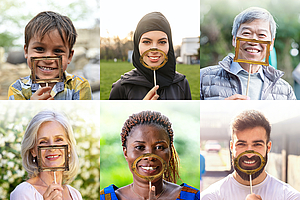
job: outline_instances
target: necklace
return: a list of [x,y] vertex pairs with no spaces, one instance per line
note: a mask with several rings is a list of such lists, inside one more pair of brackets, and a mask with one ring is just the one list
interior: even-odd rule
[[[133,183],[132,182],[130,189],[131,187],[131,189],[135,195],[144,200],[144,198],[139,195],[139,194],[134,191],[133,187]],[[161,195],[165,192],[166,187],[165,185],[165,188],[163,184],[163,189],[161,193],[157,196],[156,195],[156,199],[159,199]]]

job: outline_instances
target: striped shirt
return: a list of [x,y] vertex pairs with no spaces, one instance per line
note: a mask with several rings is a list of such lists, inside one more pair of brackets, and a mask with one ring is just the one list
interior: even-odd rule
[[[59,82],[54,85],[50,94],[56,100],[92,100],[91,92],[91,88],[89,82],[84,78],[64,72],[64,82]],[[21,78],[16,81],[10,85],[8,93],[8,100],[30,100],[32,94],[36,92],[41,86],[37,83],[33,84],[30,76],[26,76],[28,77]]]

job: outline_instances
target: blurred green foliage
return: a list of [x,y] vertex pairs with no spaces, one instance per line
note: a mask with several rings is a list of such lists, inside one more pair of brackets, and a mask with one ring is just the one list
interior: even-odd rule
[[201,0],[200,32],[201,30],[200,44],[201,52],[200,50],[201,68],[206,66],[215,65],[229,53],[234,53],[234,49],[232,45],[232,39],[231,30],[235,16],[245,9],[253,6],[267,9],[273,16],[278,26],[275,41],[275,46],[277,57],[278,69],[285,72],[284,79],[288,81],[291,85],[293,83],[292,74],[293,69],[300,63],[300,55],[294,57],[290,55],[291,45],[300,43],[300,23],[299,18],[300,10],[299,12],[300,1],[296,0],[290,0],[287,4],[285,1],[277,0],[267,0],[263,1],[259,0],[248,1],[234,0]]
[[9,195],[16,186],[22,182],[28,179],[27,173],[25,171],[22,167],[22,161],[20,153],[21,149],[21,142],[27,125],[34,115],[40,111],[46,109],[56,110],[65,113],[69,119],[78,145],[76,146],[79,158],[80,169],[78,175],[71,185],[77,189],[82,195],[84,199],[98,199],[100,190],[99,189],[100,185],[99,180],[100,173],[99,169],[100,155],[99,157],[100,146],[99,139],[100,135],[99,118],[99,102],[95,101],[88,104],[88,105],[77,102],[70,101],[50,102],[20,101],[3,101],[0,106],[1,113],[0,118],[0,199],[9,199]]
[[[164,102],[158,102],[154,104],[146,104],[142,101],[136,101],[133,106],[131,102],[118,102],[117,104],[110,101],[102,101],[100,107],[101,112],[100,117],[101,134],[100,143],[101,148],[100,153],[100,190],[114,183],[118,187],[122,187],[131,183],[132,183],[132,175],[129,169],[129,167],[123,155],[123,152],[120,135],[122,126],[128,116],[143,110],[155,110],[160,112],[164,115],[168,117],[171,122],[174,133],[174,145],[178,153],[180,160],[180,167],[179,171],[182,181],[195,187],[200,188],[200,160],[199,156],[200,152],[200,145],[199,102],[195,101],[191,102]],[[181,180],[178,180],[177,184],[182,184]]]
[[[133,69],[134,69],[134,67],[131,63],[127,62],[117,62],[100,60],[100,80],[101,94],[100,98],[101,100],[105,100],[109,99],[109,96],[111,89],[113,83],[120,79],[123,74]],[[177,64],[176,66],[176,70],[180,73],[184,74],[189,82],[189,84],[193,100],[200,100],[200,80],[199,65],[195,65]]]

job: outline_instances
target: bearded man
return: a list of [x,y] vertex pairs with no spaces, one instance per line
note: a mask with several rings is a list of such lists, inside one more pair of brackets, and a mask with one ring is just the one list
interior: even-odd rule
[[[233,164],[235,159],[239,158],[239,167],[234,165],[234,172],[223,179],[213,184],[201,193],[200,198],[202,200],[280,200],[293,200],[300,199],[300,193],[289,185],[281,181],[269,174],[264,169],[265,165],[258,171],[251,175],[253,193],[250,195],[250,176],[242,169],[253,170],[258,169],[261,164],[264,160],[267,162],[269,153],[271,149],[272,143],[270,140],[271,126],[269,122],[262,113],[253,110],[249,110],[243,112],[234,118],[231,125],[231,132],[230,151],[231,149]],[[240,154],[241,154],[247,151],[253,151],[259,153],[264,159],[262,159],[258,154],[252,153],[247,153],[243,155],[239,157]]]

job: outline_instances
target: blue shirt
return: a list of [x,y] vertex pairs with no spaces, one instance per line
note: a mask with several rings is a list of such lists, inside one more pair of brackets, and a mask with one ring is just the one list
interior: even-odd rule
[[[250,75],[250,84],[249,88],[248,95],[252,100],[260,100],[263,86],[263,81],[264,83],[265,76],[262,70],[262,68],[261,66],[257,72]],[[242,90],[242,95],[246,95],[248,80],[249,73],[241,67],[239,63],[235,62],[232,62],[230,66],[230,71],[234,74],[238,76],[241,82]]]

